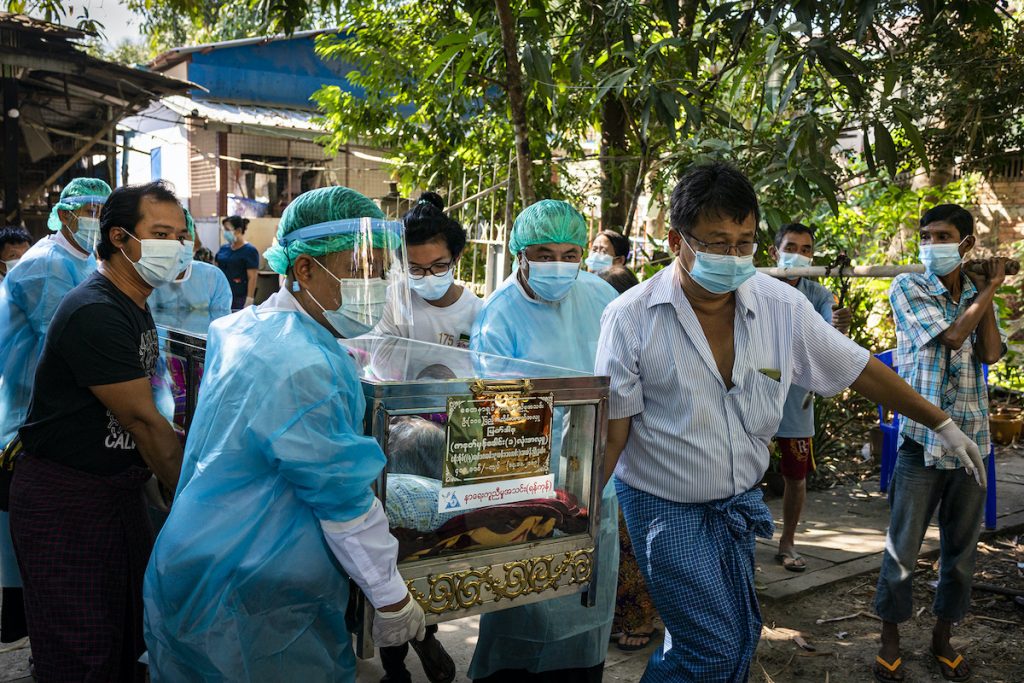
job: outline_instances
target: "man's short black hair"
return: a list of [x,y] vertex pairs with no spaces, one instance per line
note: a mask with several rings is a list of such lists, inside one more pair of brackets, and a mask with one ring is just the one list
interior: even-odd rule
[[110,240],[110,228],[119,226],[134,235],[137,224],[141,217],[140,209],[141,201],[144,197],[150,197],[159,202],[172,202],[181,207],[180,203],[170,186],[162,180],[144,184],[123,186],[116,189],[107,197],[100,215],[101,236],[96,248],[99,260],[109,260],[117,250]]
[[974,233],[974,218],[966,209],[956,204],[941,204],[930,209],[922,216],[919,227],[923,228],[934,222],[946,222],[956,227],[962,239]]
[[629,289],[639,284],[637,277],[631,270],[622,266],[613,266],[598,273],[597,275],[614,287],[620,295]]
[[18,244],[31,243],[31,237],[27,230],[19,226],[7,226],[0,229],[0,251],[8,245],[14,245]]
[[799,223],[789,223],[781,226],[775,235],[774,242],[776,249],[780,248],[785,235],[792,233],[802,234],[806,234],[810,236],[813,242],[815,238],[815,228]]
[[687,170],[674,188],[671,198],[671,227],[681,234],[690,234],[702,218],[710,219],[729,218],[740,224],[752,214],[756,225],[760,223],[760,212],[756,194],[752,185],[745,175],[728,163],[716,162],[697,165]]

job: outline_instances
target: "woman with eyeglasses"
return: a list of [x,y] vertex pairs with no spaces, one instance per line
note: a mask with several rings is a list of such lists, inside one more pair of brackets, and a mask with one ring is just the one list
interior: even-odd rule
[[395,314],[395,308],[389,304],[376,332],[448,346],[468,348],[471,329],[483,305],[483,301],[468,289],[454,282],[454,271],[466,243],[466,233],[459,222],[444,213],[444,201],[437,193],[425,192],[403,219],[406,235],[412,320],[399,320]]

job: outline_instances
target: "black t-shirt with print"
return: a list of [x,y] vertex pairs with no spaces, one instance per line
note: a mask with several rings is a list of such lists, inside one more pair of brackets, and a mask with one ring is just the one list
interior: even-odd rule
[[33,393],[26,422],[20,431],[25,451],[76,469],[98,475],[118,474],[132,466],[145,466],[132,437],[90,390],[90,386],[115,384],[153,376],[158,354],[158,337],[149,309],[143,310],[99,273],[95,273],[68,294],[57,308],[49,327],[35,378]]

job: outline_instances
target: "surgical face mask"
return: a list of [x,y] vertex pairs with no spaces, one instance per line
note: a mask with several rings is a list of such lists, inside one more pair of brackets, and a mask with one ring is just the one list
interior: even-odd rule
[[326,309],[310,292],[310,297],[321,308],[328,323],[344,338],[353,338],[370,332],[382,318],[387,299],[387,281],[382,279],[348,278],[339,278],[314,258],[317,264],[339,283],[341,305],[335,310]]
[[188,280],[191,277],[193,256],[194,242],[186,240],[180,244],[180,249],[178,257],[178,264],[180,276],[175,278],[172,284],[179,284]]
[[604,253],[596,252],[591,252],[585,261],[586,264],[589,271],[593,273],[600,273],[610,268],[613,264],[613,257]]
[[20,258],[15,259],[3,261],[4,267],[5,265],[5,270],[4,274],[9,273],[20,260]]
[[921,262],[925,267],[927,271],[941,277],[950,273],[962,262],[962,257],[959,252],[959,248],[967,238],[958,243],[928,244],[919,246],[919,257]]
[[448,291],[454,282],[454,271],[450,269],[442,275],[432,275],[428,274],[419,279],[409,278],[408,282],[411,289],[422,298],[428,301],[435,301],[442,298]]
[[778,267],[783,268],[793,268],[808,267],[812,265],[812,259],[797,253],[784,252],[780,252],[778,256]]
[[186,240],[186,241],[179,243],[178,264],[178,273],[185,271],[191,264],[193,259],[194,245],[193,241]]
[[[145,282],[154,288],[167,284],[175,280],[181,271],[178,267],[181,244],[175,240],[149,239],[140,239],[126,232],[130,236],[141,244],[141,254],[139,260],[131,263],[136,271]],[[130,261],[122,248],[121,253]]]
[[77,222],[77,229],[74,233],[73,236],[78,245],[85,251],[91,254],[99,240],[100,234],[100,222],[98,218],[86,217],[78,217]]
[[537,296],[546,301],[555,302],[562,300],[568,295],[579,274],[579,263],[571,262],[542,262],[528,261],[529,267],[528,283],[530,287]]
[[223,236],[227,244],[231,244],[235,241],[235,237],[233,231],[227,230],[223,230]]
[[753,256],[743,256],[721,255],[695,251],[689,245],[684,237],[681,242],[694,253],[695,259],[689,275],[699,285],[711,293],[722,294],[734,291],[757,272],[753,264]]

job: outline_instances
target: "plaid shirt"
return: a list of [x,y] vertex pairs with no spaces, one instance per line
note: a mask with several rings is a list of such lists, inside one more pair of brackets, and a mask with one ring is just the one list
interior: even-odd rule
[[[982,364],[973,351],[977,333],[972,333],[957,351],[940,344],[937,337],[962,315],[978,295],[978,290],[971,279],[962,274],[962,292],[959,302],[954,302],[939,277],[932,273],[902,274],[893,279],[889,296],[895,319],[897,335],[896,363],[901,377],[927,400],[945,411],[962,431],[977,444],[983,456],[989,455],[990,437],[988,421],[988,395]],[[944,454],[941,442],[930,428],[901,416],[901,437],[913,439],[924,447],[925,464],[940,469],[956,469],[961,466],[957,458],[950,454]],[[1000,328],[1000,335],[1005,344],[1005,334]]]

